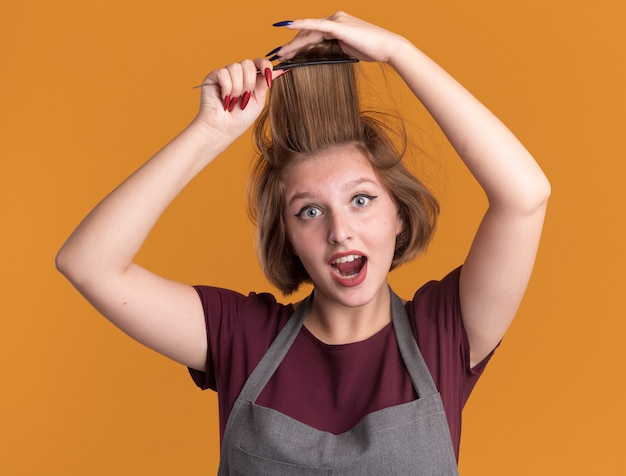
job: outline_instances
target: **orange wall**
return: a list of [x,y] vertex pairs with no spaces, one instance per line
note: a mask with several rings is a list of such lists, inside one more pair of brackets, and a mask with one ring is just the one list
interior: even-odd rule
[[[53,256],[71,230],[96,202],[182,128],[195,114],[198,92],[191,89],[211,68],[246,57],[262,55],[288,38],[288,33],[270,28],[272,21],[333,12],[339,3],[321,0],[312,7],[290,1],[228,3],[195,0],[3,1],[0,5],[0,215],[2,247],[0,361],[0,474],[23,475],[46,474],[189,474],[217,467],[216,396],[195,389],[182,368],[132,342],[95,313],[53,268]],[[622,2],[602,0],[504,2],[497,0],[423,2],[343,0],[341,8],[405,34],[448,69],[501,117],[532,151],[552,181],[553,196],[534,277],[519,316],[466,407],[461,466],[463,475],[615,474],[622,466],[625,388],[624,221],[626,163],[623,150],[626,71]],[[142,263],[158,272],[191,283],[217,284],[243,291],[269,289],[257,268],[242,197],[250,140],[246,136],[196,180],[165,214],[139,257]],[[442,275],[462,260],[484,205],[480,192],[431,124],[424,125],[441,163],[433,178],[444,207],[441,228],[428,256],[393,273],[392,284],[404,296],[426,279]]]

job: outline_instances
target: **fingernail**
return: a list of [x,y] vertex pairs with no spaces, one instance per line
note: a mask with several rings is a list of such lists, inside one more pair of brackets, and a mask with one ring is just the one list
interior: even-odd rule
[[272,71],[270,68],[266,68],[264,71],[266,81],[268,89],[269,88],[271,88],[272,84]]
[[251,92],[249,91],[245,91],[242,97],[241,104],[241,108],[243,111],[246,107],[249,101],[251,94]]
[[269,61],[274,61],[280,59],[280,56],[276,55],[272,56],[270,59],[269,57]]
[[237,96],[232,98],[231,97],[228,107],[228,111],[231,112],[233,110],[239,99],[239,97]]
[[224,111],[226,111],[228,108],[230,101],[230,95],[226,95],[223,102]]
[[287,26],[292,24],[294,22],[290,20],[285,20],[287,21],[282,21],[274,23],[272,26],[277,27]]
[[282,47],[283,46],[280,46],[275,48],[271,51],[269,52],[264,56],[267,57],[273,55],[279,51]]

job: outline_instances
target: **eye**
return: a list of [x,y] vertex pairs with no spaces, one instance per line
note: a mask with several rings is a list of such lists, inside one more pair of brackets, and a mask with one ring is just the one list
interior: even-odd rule
[[372,196],[367,194],[360,194],[353,197],[352,202],[353,206],[360,208],[367,206],[373,199],[377,198],[376,196]]
[[322,213],[320,209],[314,206],[304,206],[295,216],[302,219],[308,220],[316,218]]

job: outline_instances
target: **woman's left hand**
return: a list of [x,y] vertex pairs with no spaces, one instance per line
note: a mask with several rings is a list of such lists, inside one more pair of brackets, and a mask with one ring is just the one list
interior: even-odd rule
[[391,63],[391,56],[399,43],[408,41],[401,36],[342,12],[337,12],[328,18],[316,19],[305,19],[295,20],[283,25],[286,29],[295,30],[300,30],[292,40],[281,47],[277,54],[281,60],[287,60],[291,58],[299,51],[324,41],[333,39],[337,40],[345,53],[364,61],[374,61],[386,63]]

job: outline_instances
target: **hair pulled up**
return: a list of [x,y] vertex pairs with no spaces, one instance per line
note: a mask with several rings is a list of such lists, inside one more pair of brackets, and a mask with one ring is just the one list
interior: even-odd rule
[[[248,212],[256,226],[259,260],[267,279],[287,296],[311,278],[297,256],[293,255],[284,224],[284,170],[291,165],[333,147],[353,146],[362,151],[396,204],[404,226],[403,232],[397,237],[392,269],[416,256],[426,248],[433,234],[439,209],[437,201],[425,186],[405,168],[402,158],[406,149],[406,134],[404,130],[395,131],[381,119],[381,113],[364,113],[360,108],[354,64],[346,63],[296,67],[275,80],[271,90],[269,102],[255,124],[254,135],[257,157],[253,164],[249,183]],[[325,41],[289,60],[295,63],[347,58],[336,41]],[[399,135],[402,140],[400,149],[395,147],[390,135]]]

